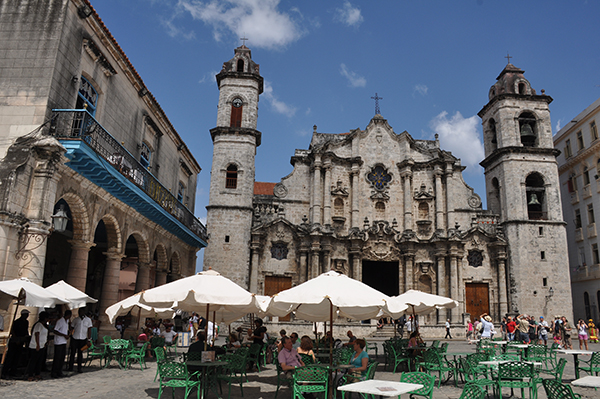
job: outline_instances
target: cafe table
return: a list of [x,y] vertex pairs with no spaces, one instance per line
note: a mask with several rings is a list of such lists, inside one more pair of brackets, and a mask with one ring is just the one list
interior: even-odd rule
[[364,398],[367,395],[376,395],[388,397],[398,397],[403,394],[423,388],[424,386],[420,384],[406,383],[382,380],[368,380],[349,384],[338,387],[338,391],[342,391],[342,399],[344,399],[344,392],[355,392],[360,393]]
[[558,350],[554,350],[558,353],[565,354],[569,354],[573,355],[575,371],[575,375],[576,379],[579,379],[579,371],[578,367],[579,365],[579,361],[578,356],[581,355],[589,355],[593,354],[593,351],[580,350],[564,349],[556,349]]
[[189,360],[185,362],[187,367],[201,368],[201,397],[203,398],[207,396],[209,388],[213,388],[213,390],[218,398],[219,396],[216,387],[216,368],[221,367],[228,365],[228,362],[224,361],[211,361],[211,362],[196,360]]
[[577,386],[593,388],[600,388],[600,376],[587,376],[572,381],[571,384]]

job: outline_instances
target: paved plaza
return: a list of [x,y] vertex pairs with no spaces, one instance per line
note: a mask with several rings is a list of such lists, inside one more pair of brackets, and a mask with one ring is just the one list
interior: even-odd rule
[[[139,365],[135,364],[132,369],[122,370],[113,362],[110,368],[100,369],[98,361],[94,361],[91,366],[84,368],[83,374],[69,373],[67,377],[60,379],[50,379],[49,373],[42,373],[44,380],[39,382],[30,382],[18,380],[0,380],[0,397],[4,399],[47,398],[51,399],[70,398],[118,398],[137,399],[158,397],[158,382],[153,382],[156,371],[156,364],[153,360],[147,363],[148,369],[141,371]],[[276,371],[274,365],[268,364],[263,371],[248,374],[249,382],[244,384],[244,399],[274,398],[276,389]],[[455,388],[452,382],[448,382],[439,388],[434,388],[434,399],[459,398],[463,384]],[[461,340],[450,340],[448,352],[466,352],[475,351],[474,345],[469,345]],[[399,380],[399,373],[384,372],[381,364],[374,378],[384,380]],[[581,394],[583,398],[600,398],[600,392],[586,388],[574,387],[575,392]],[[563,378],[567,381],[574,379],[573,356],[564,356],[568,361]],[[277,398],[289,399],[291,395],[290,388],[282,387]],[[239,386],[233,386],[231,397],[236,399],[242,398]],[[539,387],[539,399],[547,399],[543,387]],[[600,351],[600,344],[590,344],[590,350]],[[183,398],[183,389],[176,390],[175,398]],[[167,399],[171,398],[171,390],[163,392],[163,398]],[[381,344],[379,342],[379,361],[383,363]],[[216,399],[215,393],[210,392],[207,399]],[[504,398],[508,397],[510,390],[504,389]],[[190,398],[196,397],[196,391],[192,391]],[[225,385],[223,398],[228,397]],[[590,357],[582,356],[583,361]],[[521,395],[516,390],[515,395]]]

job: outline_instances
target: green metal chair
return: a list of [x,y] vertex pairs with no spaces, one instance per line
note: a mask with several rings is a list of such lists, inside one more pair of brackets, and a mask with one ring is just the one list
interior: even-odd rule
[[100,359],[100,367],[102,367],[102,361],[106,362],[107,354],[107,346],[103,345],[99,347],[95,345],[92,341],[91,344],[90,348],[88,348],[87,352],[86,363],[87,361],[87,366],[90,366],[92,361],[96,359]]
[[233,354],[227,358],[228,365],[224,369],[224,373],[217,376],[217,379],[219,383],[219,387],[222,395],[222,390],[221,381],[227,382],[228,386],[228,398],[232,397],[231,396],[231,385],[234,383],[239,384],[242,397],[244,396],[243,391],[243,382],[246,377],[245,375],[247,364],[247,357],[244,355],[239,355]]
[[423,388],[412,391],[409,392],[411,399],[414,395],[421,396],[427,398],[432,399],[433,389],[435,385],[435,377],[429,374],[422,372],[403,372],[400,376],[400,382],[409,383],[420,384],[424,386]]
[[393,373],[395,373],[398,366],[403,363],[406,363],[409,371],[411,370],[411,363],[412,359],[406,351],[406,350],[395,348],[392,344],[388,350],[390,351],[393,364],[394,364]]
[[547,399],[577,399],[581,398],[581,395],[574,393],[569,385],[555,380],[550,379],[546,379],[542,381],[546,394]]
[[175,358],[177,358],[177,345],[179,336],[175,336],[171,344],[167,343],[166,342],[166,346],[168,355],[170,355],[170,351],[172,347],[174,351]]
[[470,384],[479,386],[481,388],[485,388],[485,389],[489,397],[489,388],[491,385],[493,392],[495,398],[496,396],[496,391],[497,383],[495,380],[484,377],[479,379],[472,367],[472,366],[466,358],[460,358],[459,360],[461,363],[462,368],[464,377],[466,384]]
[[468,361],[475,376],[477,378],[482,375],[487,378],[489,370],[487,366],[478,364],[482,361],[486,361],[490,359],[489,353],[482,352],[480,353],[475,353],[467,355],[466,361]]
[[484,399],[486,393],[480,386],[473,384],[466,384],[463,389],[463,390],[459,399]]
[[153,349],[156,357],[157,369],[154,380],[155,381],[159,374],[159,369],[158,365],[161,363],[166,361],[166,356],[165,351],[163,347],[158,347]]
[[129,352],[125,354],[125,368],[130,368],[134,361],[138,361],[140,365],[142,372],[145,365],[145,359],[147,348],[150,343],[146,342],[139,348],[132,348]]
[[201,382],[197,377],[197,373],[189,374],[185,363],[171,362],[166,362],[158,363],[159,377],[160,375],[159,384],[159,390],[158,399],[160,399],[164,389],[170,387],[172,390],[173,399],[175,395],[175,388],[184,388],[185,390],[184,398],[188,397],[190,392],[195,388],[198,390],[198,398],[200,398],[201,386]]
[[333,363],[337,365],[338,364],[348,364],[352,358],[353,350],[346,347],[341,347],[343,348],[337,348],[333,350]]
[[594,352],[591,356],[590,360],[586,361],[582,360],[579,360],[578,370],[583,371],[591,375],[598,375],[600,372],[600,352]]
[[286,373],[283,371],[276,355],[273,358],[273,362],[276,366],[277,376],[276,375],[277,381],[277,386],[276,390],[275,399],[276,399],[281,385],[282,385],[282,383],[289,387],[292,383],[292,379],[287,377]]
[[292,386],[293,391],[292,395],[292,399],[304,399],[304,394],[313,395],[319,393],[323,393],[325,399],[328,393],[329,368],[327,367],[312,365],[313,366],[308,366],[297,368],[294,372],[292,380],[293,385]]
[[[435,349],[431,349],[426,351],[423,355],[423,360],[418,363],[418,367],[422,367],[428,372],[433,372],[437,371],[439,375],[438,384],[438,388],[440,387],[444,374],[448,372],[454,372],[455,369],[453,365],[449,364],[445,358]],[[455,384],[457,383],[455,377]]]
[[432,343],[430,347],[436,348],[440,346],[440,340],[435,340],[433,341],[432,342]]
[[263,345],[254,343],[250,346],[248,354],[248,361],[256,364],[259,373],[261,371],[260,366],[261,353]]
[[307,354],[301,353],[303,354],[299,354],[302,361],[305,365],[308,365],[315,364],[315,362],[312,356]]
[[[540,370],[540,374],[550,375],[551,376],[556,380],[560,382],[562,382],[562,377],[565,367],[567,363],[567,359],[561,358],[556,365],[542,369]],[[538,382],[541,383],[541,381]]]
[[513,392],[514,388],[521,389],[521,397],[524,398],[524,392],[525,388],[529,388],[530,398],[537,398],[537,388],[536,379],[537,375],[534,369],[534,364],[519,361],[518,362],[512,362],[500,363],[498,367],[497,383],[498,387],[498,394],[502,395],[502,388],[511,388],[511,397]]

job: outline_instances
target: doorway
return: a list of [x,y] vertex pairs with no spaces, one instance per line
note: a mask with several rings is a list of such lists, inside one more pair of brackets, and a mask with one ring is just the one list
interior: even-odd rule
[[[292,281],[291,277],[279,276],[265,276],[264,295],[268,296],[272,296],[280,292],[288,289],[292,287]],[[279,321],[290,321],[290,315],[283,317],[279,317]]]
[[362,282],[375,289],[389,296],[395,296],[399,295],[399,262],[393,262],[371,261],[363,260],[362,265]]
[[484,313],[490,314],[489,301],[489,285],[486,283],[467,283],[465,287],[466,289],[466,312],[471,315],[471,319],[477,318]]

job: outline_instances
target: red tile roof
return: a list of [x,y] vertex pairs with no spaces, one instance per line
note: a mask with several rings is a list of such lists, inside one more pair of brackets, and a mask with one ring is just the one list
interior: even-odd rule
[[254,185],[254,195],[274,195],[274,187],[277,183],[263,182],[255,182]]

